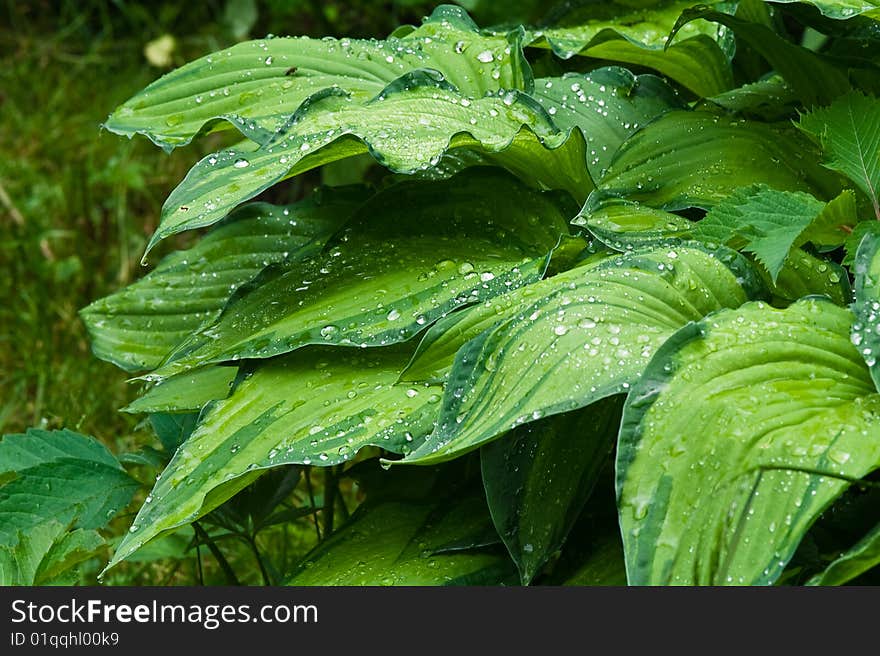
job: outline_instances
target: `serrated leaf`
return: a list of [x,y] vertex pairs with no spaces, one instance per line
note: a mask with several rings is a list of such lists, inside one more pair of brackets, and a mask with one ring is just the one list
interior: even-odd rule
[[148,245],[148,251],[161,239],[178,232],[215,223],[237,205],[282,180],[331,162],[369,152],[385,167],[399,173],[413,173],[438,164],[445,153],[459,149],[474,149],[514,171],[526,170],[527,179],[568,190],[580,201],[592,185],[586,170],[582,138],[568,138],[533,99],[516,90],[493,96],[470,99],[429,72],[419,71],[395,81],[370,102],[357,104],[336,88],[317,93],[304,102],[272,139],[256,150],[231,149],[212,154],[197,163],[164,204],[159,227]]
[[848,337],[852,313],[823,299],[810,298],[779,311],[759,302],[722,312],[682,329],[659,351],[627,399],[619,441],[617,467],[618,502],[630,584],[771,584],[777,579],[809,526],[848,485],[845,479],[860,478],[880,465],[880,403],[866,366]]
[[103,125],[114,133],[126,135],[143,134],[167,149],[186,144],[205,130],[234,127],[259,144],[265,144],[309,96],[329,88],[341,89],[357,102],[367,101],[400,76],[419,69],[442,71],[443,77],[469,97],[480,97],[499,88],[528,90],[531,81],[527,63],[522,56],[519,31],[496,35],[482,35],[464,11],[453,6],[439,7],[421,28],[402,38],[390,38],[384,41],[356,39],[271,38],[243,42],[192,62],[160,78],[118,108]]
[[493,522],[519,570],[522,583],[527,585],[562,545],[591,492],[615,442],[623,399],[611,399],[587,408],[517,427],[504,437],[483,447],[480,454],[482,477]]
[[653,75],[636,76],[626,69],[615,67],[604,67],[585,74],[568,73],[562,77],[537,79],[532,95],[548,112],[559,127],[565,130],[577,128],[583,133],[588,148],[588,169],[593,180],[599,180],[622,142],[641,126],[667,111],[684,107],[683,101],[667,83]]
[[108,567],[126,558],[148,541],[206,513],[230,497],[219,486],[262,473],[265,469],[288,464],[334,465],[351,459],[363,446],[374,445],[395,453],[403,453],[434,427],[442,388],[438,386],[395,383],[410,354],[410,348],[391,347],[382,349],[353,349],[309,348],[266,363],[238,384],[231,397],[213,404],[163,472]]
[[129,371],[155,368],[177,346],[202,324],[213,320],[236,290],[249,281],[269,264],[303,258],[316,253],[367,196],[364,188],[329,190],[309,200],[286,206],[253,203],[239,208],[223,223],[188,250],[176,252],[164,258],[151,273],[120,291],[94,302],[79,312],[90,335],[93,353]]
[[521,424],[588,405],[606,397],[625,392],[637,380],[658,347],[680,327],[722,307],[737,307],[755,293],[756,277],[742,258],[730,251],[709,252],[698,247],[669,245],[655,250],[645,250],[606,260],[595,266],[568,271],[537,284],[549,286],[527,308],[460,347],[446,385],[438,429],[401,462],[423,464],[451,459],[471,450]]
[[636,6],[623,2],[585,3],[552,27],[529,30],[526,35],[526,42],[529,46],[550,48],[560,58],[567,59],[577,55],[649,67],[678,82],[700,96],[711,96],[729,88],[733,82],[729,59],[717,41],[722,38],[717,26],[710,23],[694,23],[686,27],[672,43],[668,38],[680,14],[694,3],[687,0],[668,0],[646,6]]
[[132,413],[174,413],[198,411],[211,401],[226,398],[238,373],[238,366],[208,366],[165,379],[150,388],[147,392],[127,406],[121,411]]
[[742,187],[762,183],[774,189],[809,193],[821,199],[830,199],[840,192],[838,180],[818,164],[816,150],[794,130],[783,124],[770,124],[716,115],[701,111],[670,111],[638,131],[623,144],[587,204],[587,210],[600,206],[610,197],[619,197],[669,211],[695,207],[709,209]]
[[564,198],[527,189],[508,173],[490,169],[469,170],[450,180],[436,183],[406,182],[385,191],[359,211],[351,227],[320,256],[265,272],[249,292],[232,301],[215,323],[203,327],[182,344],[152,376],[163,377],[200,365],[246,358],[264,358],[282,354],[308,344],[379,346],[406,340],[457,307],[484,299],[540,278],[546,265],[545,258],[568,228],[566,222],[575,206]]
[[128,504],[138,486],[104,446],[92,438],[66,430],[52,431],[30,429],[24,434],[5,435],[0,443],[0,466],[3,474],[14,474],[14,478],[0,487],[0,544],[15,544],[18,535],[51,520],[81,528],[91,529],[105,526],[114,515]]
[[843,173],[851,180],[868,196],[877,219],[880,220],[880,99],[858,92],[852,92],[838,99],[828,107],[817,109],[801,117],[799,127],[820,141],[828,158],[825,165],[832,170]]
[[828,206],[807,193],[777,191],[762,184],[738,189],[731,196],[712,208],[702,220],[691,230],[695,238],[705,241],[729,244],[733,247],[750,252],[765,267],[774,283],[786,259],[794,247],[806,241],[802,236]]
[[419,503],[390,501],[376,504],[367,502],[358,508],[351,521],[306,556],[301,567],[285,582],[294,586],[329,585],[495,585],[506,582],[515,577],[513,566],[507,557],[491,551],[456,551],[449,553],[435,553],[436,549],[491,527],[484,500],[476,496],[468,496],[455,502],[425,502]]

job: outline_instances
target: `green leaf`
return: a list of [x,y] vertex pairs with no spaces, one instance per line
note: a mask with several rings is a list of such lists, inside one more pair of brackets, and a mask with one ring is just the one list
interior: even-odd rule
[[794,130],[783,124],[770,124],[716,115],[701,111],[670,111],[637,132],[623,144],[587,204],[588,209],[598,206],[611,195],[670,211],[694,207],[709,209],[745,185],[760,184],[786,191],[803,191],[824,200],[833,197],[841,191],[836,179],[818,164],[816,150]]
[[173,253],[161,261],[156,269],[140,280],[120,291],[94,302],[79,312],[90,334],[93,352],[99,357],[130,371],[156,368],[168,354],[202,324],[213,320],[236,290],[253,278],[269,264],[300,259],[317,252],[367,196],[363,188],[348,188],[319,194],[313,199],[287,206],[278,206],[256,203],[239,208],[221,225],[188,250]]
[[143,134],[167,149],[186,144],[205,130],[235,127],[251,139],[264,145],[309,96],[332,87],[349,93],[353,101],[364,102],[380,93],[384,87],[404,74],[424,68],[442,72],[444,78],[469,97],[479,97],[501,88],[529,90],[530,72],[521,52],[521,31],[492,36],[480,34],[466,13],[456,7],[439,7],[423,26],[401,39],[392,37],[384,41],[353,39],[272,38],[245,42],[198,59],[164,76],[119,107],[103,125],[112,132],[128,136]]
[[559,127],[565,130],[577,128],[583,133],[588,149],[588,168],[592,179],[597,180],[603,175],[612,157],[622,143],[641,126],[670,109],[684,107],[683,101],[671,87],[658,77],[651,75],[637,76],[625,69],[617,67],[604,67],[585,74],[569,73],[562,77],[536,79],[533,97],[545,108]]
[[769,584],[776,581],[809,526],[847,486],[846,480],[861,478],[880,464],[880,401],[866,367],[849,338],[852,313],[821,298],[806,298],[781,311],[759,302],[721,312],[682,329],[663,346],[627,399],[618,445],[617,476],[619,510],[630,584]]
[[493,522],[519,570],[522,583],[527,585],[562,545],[591,492],[615,442],[622,399],[615,399],[573,412],[559,415],[515,428],[503,438],[484,446],[481,451],[482,477]]
[[626,391],[639,377],[658,347],[680,327],[722,307],[738,307],[755,292],[756,277],[742,257],[729,251],[709,252],[697,246],[669,245],[655,250],[640,251],[604,261],[595,266],[565,272],[535,285],[545,292],[512,317],[464,345],[458,352],[445,389],[439,427],[426,441],[404,459],[403,463],[431,463],[450,459],[471,450],[521,424],[588,405],[606,397]]
[[866,0],[765,0],[768,2],[779,4],[808,4],[814,6],[826,17],[838,20],[843,20],[864,14],[866,14],[870,17],[880,18],[880,6],[875,2],[870,2]]
[[791,87],[781,76],[774,74],[752,83],[748,83],[720,94],[707,98],[707,101],[731,111],[745,115],[749,117],[772,121],[782,120],[794,115],[797,104],[797,99]]
[[856,224],[851,234],[847,236],[844,247],[845,253],[842,264],[850,267],[855,263],[858,249],[864,238],[869,234],[880,234],[880,222],[873,220],[865,220]]
[[880,390],[880,366],[877,362],[877,357],[880,352],[880,292],[880,233],[872,232],[865,235],[860,244],[856,255],[854,268],[855,278],[855,300],[851,307],[855,316],[851,337],[853,345],[858,349],[868,367],[875,385]]
[[806,585],[816,585],[827,586],[842,585],[849,582],[880,564],[880,525],[877,525],[856,544],[838,557],[821,572],[810,579]]
[[165,202],[159,227],[148,245],[148,251],[162,238],[181,231],[216,223],[235,206],[284,179],[334,161],[369,152],[384,166],[398,173],[412,173],[436,165],[447,151],[465,148],[498,155],[498,161],[509,162],[514,171],[525,168],[531,176],[572,192],[580,200],[591,185],[585,166],[582,139],[571,140],[557,128],[539,104],[521,92],[513,91],[472,100],[429,72],[419,70],[392,83],[375,98],[365,104],[355,103],[337,88],[318,93],[306,100],[269,142],[255,150],[230,149],[207,156],[196,165]]
[[759,270],[774,298],[783,300],[783,306],[809,295],[825,295],[838,305],[845,306],[852,300],[852,291],[847,271],[835,262],[817,257],[799,248],[795,248],[790,253],[774,282],[763,268]]
[[50,520],[20,533],[18,539],[9,544],[0,544],[0,585],[13,586],[74,585],[77,581],[76,565],[95,556],[105,543],[103,538],[95,531],[80,529],[68,532],[62,523]]
[[393,347],[380,349],[309,348],[268,362],[239,383],[231,396],[211,406],[193,433],[177,451],[159,479],[108,567],[114,565],[155,537],[204,515],[232,495],[218,489],[222,484],[286,464],[329,466],[347,461],[366,445],[375,445],[394,453],[403,453],[434,428],[442,387],[395,383],[412,350]]
[[622,548],[618,534],[604,535],[597,541],[590,553],[579,568],[568,578],[562,583],[567,586],[625,586],[627,582],[625,564]]
[[577,54],[602,60],[621,62],[654,69],[686,87],[699,96],[712,96],[729,88],[734,84],[729,59],[717,42],[721,35],[717,26],[707,22],[688,24],[673,43],[667,40],[681,12],[694,4],[688,0],[669,0],[642,7],[623,2],[600,2],[584,3],[582,7],[552,27],[529,31],[526,35],[526,42],[529,46],[550,48],[559,58],[568,59]]
[[0,476],[5,479],[15,477],[0,488],[0,544],[13,544],[17,541],[19,532],[26,532],[48,521],[53,520],[80,528],[93,529],[105,526],[114,515],[128,504],[138,486],[106,448],[94,439],[68,430],[50,431],[30,429],[24,434],[5,435],[0,443]]
[[819,140],[828,158],[825,165],[832,170],[843,173],[851,180],[868,196],[877,219],[880,220],[880,100],[856,91],[838,99],[828,107],[817,109],[803,116],[798,127]]
[[546,256],[567,230],[567,219],[576,209],[569,199],[530,190],[502,170],[471,169],[447,181],[432,183],[406,182],[388,189],[361,209],[346,232],[319,256],[265,272],[249,292],[231,301],[217,321],[193,333],[153,375],[163,377],[203,364],[247,358],[267,358],[310,344],[377,346],[408,340],[427,325],[461,305],[475,302],[540,278],[546,266]]
[[676,24],[676,30],[686,26],[692,21],[700,19],[718,23],[729,28],[767,61],[791,86],[794,93],[808,106],[826,103],[851,89],[847,74],[824,57],[808,49],[790,42],[767,25],[749,21],[702,6],[684,11]]
[[758,261],[765,267],[774,283],[792,249],[806,241],[801,237],[827,206],[809,194],[774,190],[764,185],[754,185],[739,189],[709,211],[705,217],[692,230],[693,237],[700,240],[721,243],[753,253]]
[[286,581],[288,585],[302,586],[321,585],[375,585],[392,586],[433,585],[498,585],[515,577],[510,560],[494,551],[455,551],[447,553],[434,553],[445,546],[491,527],[484,499],[472,495],[456,502],[420,503],[390,501],[374,504],[368,502],[359,507],[348,523],[305,557],[303,565]]
[[211,401],[226,398],[238,373],[238,367],[220,366],[208,366],[162,380],[121,411],[132,413],[175,413],[199,410]]
[[572,220],[571,224],[584,227],[605,245],[620,252],[625,252],[663,240],[684,235],[693,228],[693,224],[686,219],[677,215],[638,204],[611,198],[599,207],[584,210]]

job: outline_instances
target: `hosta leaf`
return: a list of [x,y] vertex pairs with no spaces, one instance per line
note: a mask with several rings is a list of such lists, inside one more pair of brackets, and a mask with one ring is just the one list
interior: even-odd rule
[[565,18],[561,25],[531,31],[526,34],[526,41],[530,46],[550,47],[557,56],[567,59],[577,54],[604,60],[622,62],[651,68],[678,82],[700,96],[711,96],[729,88],[733,82],[729,59],[717,42],[721,35],[717,26],[707,22],[690,24],[671,45],[666,42],[680,14],[695,3],[688,0],[670,0],[634,8],[631,3],[615,2],[589,3]]
[[827,167],[846,175],[868,196],[876,216],[880,220],[880,99],[854,92],[836,100],[831,106],[812,111],[801,118],[799,127],[819,140],[828,157]]
[[805,193],[777,191],[761,184],[737,189],[731,196],[713,207],[701,221],[693,227],[692,234],[696,239],[725,243],[754,254],[756,258],[768,271],[774,283],[786,259],[793,248],[806,242],[805,233],[823,217],[813,233],[821,235],[821,227],[828,219],[822,214],[828,205]]
[[620,144],[641,126],[670,109],[683,107],[683,102],[672,88],[658,77],[651,75],[636,76],[627,70],[619,67],[604,67],[587,74],[569,73],[562,77],[537,79],[532,96],[544,106],[561,129],[579,128],[585,137],[588,151],[588,166],[591,177],[596,180],[601,177]]
[[123,409],[124,412],[137,413],[176,413],[190,411],[197,411],[211,401],[226,398],[237,375],[239,368],[232,366],[208,366],[160,381],[140,397]]
[[447,553],[434,553],[444,546],[485,530],[490,526],[484,499],[470,495],[457,502],[421,503],[391,501],[375,504],[367,502],[358,508],[351,521],[306,556],[303,565],[288,579],[287,584],[299,586],[324,585],[493,585],[510,581],[515,575],[510,560],[496,551],[455,551]]
[[401,39],[392,37],[384,41],[352,39],[273,38],[244,42],[192,62],[160,78],[118,108],[105,122],[106,129],[122,135],[146,134],[155,144],[170,148],[185,144],[206,128],[232,125],[260,144],[265,143],[310,95],[328,88],[338,88],[350,93],[353,100],[366,101],[379,93],[388,84],[407,72],[425,68],[437,70],[466,96],[480,97],[499,88],[528,90],[530,76],[520,48],[520,31],[493,36],[480,34],[466,13],[456,7],[439,7],[423,26]]
[[774,74],[752,83],[748,83],[707,99],[707,101],[731,111],[754,117],[772,121],[780,120],[794,115],[797,104],[797,99],[791,87],[781,76]]
[[630,584],[771,584],[778,578],[810,524],[847,486],[842,477],[860,478],[880,464],[880,400],[861,357],[848,338],[852,314],[822,298],[808,298],[780,311],[759,302],[719,313],[682,329],[659,351],[627,400],[618,446],[617,481],[620,518]]
[[104,527],[116,513],[127,505],[138,486],[106,448],[94,439],[68,430],[51,431],[30,429],[24,434],[5,435],[0,443],[0,476],[5,479],[14,478],[0,488],[0,544],[14,544],[20,531],[26,532],[50,520],[88,529]]
[[852,327],[851,341],[858,349],[869,368],[871,376],[877,389],[880,389],[880,365],[876,362],[880,353],[880,233],[867,233],[862,240],[856,255],[854,270],[855,274],[855,301],[852,305],[855,320]]
[[387,191],[360,211],[349,231],[327,251],[314,258],[265,272],[254,288],[228,305],[217,321],[193,334],[154,375],[163,377],[198,365],[228,360],[271,357],[310,344],[377,346],[406,340],[454,308],[489,297],[540,278],[546,265],[544,257],[567,231],[566,218],[575,211],[571,201],[525,188],[506,172],[479,169],[439,183],[404,183]]
[[285,464],[310,464],[328,466],[349,460],[364,446],[375,445],[400,454],[434,427],[442,389],[434,385],[394,384],[410,355],[410,349],[345,349],[311,348],[268,362],[238,384],[230,398],[214,403],[165,469],[114,556],[111,567],[156,536],[194,520],[232,496],[218,489],[221,484]]
[[5,544],[0,546],[0,586],[74,585],[77,581],[76,565],[95,556],[97,552],[105,543],[103,538],[95,531],[80,529],[68,532],[60,522],[49,521],[22,532],[12,546]]
[[852,290],[850,286],[849,276],[845,269],[833,261],[821,259],[797,247],[791,251],[774,282],[763,269],[759,269],[769,288],[772,296],[782,300],[787,304],[809,295],[825,295],[838,305],[845,306],[852,300]]
[[621,398],[515,428],[503,438],[484,446],[481,451],[481,468],[487,499],[494,524],[519,570],[522,583],[527,585],[556,551],[561,547],[595,484],[598,476],[613,447],[620,418]]
[[287,206],[274,206],[259,202],[243,206],[189,250],[173,253],[161,261],[154,271],[128,287],[93,303],[80,312],[89,332],[93,351],[99,357],[130,371],[155,368],[177,346],[202,324],[215,318],[236,289],[253,278],[269,264],[303,258],[318,251],[366,197],[365,189],[351,188],[318,194],[316,198]]
[[311,96],[269,142],[255,150],[230,149],[210,155],[198,162],[165,202],[159,227],[148,245],[148,250],[163,238],[178,232],[211,224],[224,217],[235,206],[280,181],[326,163],[370,152],[381,164],[395,172],[410,173],[436,165],[447,151],[465,148],[497,155],[499,163],[511,160],[512,169],[530,168],[522,162],[531,163],[530,177],[572,192],[580,201],[591,186],[585,166],[582,139],[570,139],[553,124],[548,114],[532,99],[518,91],[508,91],[499,96],[470,99],[428,72],[420,71],[396,80],[372,101],[357,104],[339,90],[330,89]]
[[729,251],[714,253],[696,247],[668,245],[657,250],[640,251],[604,261],[595,266],[575,269],[544,280],[545,294],[507,320],[464,345],[458,352],[446,387],[438,429],[402,462],[429,463],[446,460],[473,449],[522,423],[585,406],[606,397],[626,391],[639,377],[658,347],[680,327],[722,307],[737,307],[750,297],[756,278],[742,258]]
[[776,4],[808,4],[814,6],[825,16],[834,19],[841,20],[851,18],[859,15],[866,14],[871,17],[880,18],[880,4],[863,0],[765,0]]
[[838,68],[821,55],[801,46],[792,43],[781,36],[770,27],[761,23],[749,21],[701,6],[683,12],[675,28],[682,28],[692,21],[702,19],[716,22],[729,28],[741,39],[768,61],[773,68],[791,85],[793,91],[807,106],[829,102],[834,98],[848,91],[851,87],[845,71]]
[[671,211],[691,207],[710,208],[744,186],[762,184],[781,190],[811,193],[821,199],[828,199],[840,193],[837,180],[816,163],[815,148],[786,125],[764,123],[716,115],[706,112],[670,111],[637,132],[622,145],[588,204],[589,209],[612,195]]
[[626,202],[616,199],[610,199],[599,207],[583,212],[572,220],[572,224],[584,227],[594,236],[610,248],[624,252],[662,240],[683,235],[693,229],[693,224],[686,219],[674,214],[635,203]]
[[828,586],[845,584],[880,564],[880,525],[876,526],[852,547],[842,554],[832,562],[820,573],[810,579],[806,585],[817,585]]

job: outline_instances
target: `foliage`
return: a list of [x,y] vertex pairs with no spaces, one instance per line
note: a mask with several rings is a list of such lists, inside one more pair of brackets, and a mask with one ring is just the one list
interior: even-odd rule
[[[730,584],[858,582],[878,561],[877,510],[859,501],[880,466],[879,234],[880,110],[875,6],[749,1],[700,5],[670,2],[566,3],[534,24],[480,28],[461,7],[441,5],[418,27],[401,27],[386,39],[265,38],[225,48],[170,72],[121,105],[105,122],[106,129],[128,137],[143,135],[169,151],[219,131],[235,136],[226,146],[201,158],[168,197],[144,258],[171,236],[208,227],[196,245],[164,257],[147,277],[81,310],[97,356],[140,375],[144,393],[126,409],[148,415],[163,448],[145,447],[121,460],[161,471],[107,565],[106,573],[192,526],[195,546],[206,546],[230,583],[244,578],[223,547],[234,539],[251,548],[264,584],[613,584]],[[86,537],[48,527],[44,538],[16,543],[30,565],[9,580],[43,580],[86,549]],[[310,516],[319,542],[295,567],[280,552],[262,549],[257,536]],[[269,204],[266,194],[315,171],[329,172],[321,189],[295,202]],[[28,466],[0,491],[32,484],[32,469],[60,466],[53,461]],[[64,509],[75,530],[101,528]],[[85,485],[75,511],[94,518]]]

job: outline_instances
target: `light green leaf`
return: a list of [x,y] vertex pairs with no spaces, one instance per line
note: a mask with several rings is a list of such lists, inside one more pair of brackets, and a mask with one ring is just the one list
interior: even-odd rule
[[729,28],[768,62],[791,86],[793,92],[808,106],[826,103],[849,90],[851,86],[845,70],[840,69],[821,55],[801,46],[792,43],[768,26],[760,23],[749,21],[703,6],[685,10],[676,24],[676,30],[685,27],[695,20],[713,21]]
[[836,100],[828,107],[815,110],[801,117],[799,127],[820,141],[828,158],[826,166],[847,176],[868,196],[877,219],[880,220],[880,100],[856,91]]
[[106,448],[94,439],[68,430],[52,431],[30,429],[24,434],[5,435],[0,443],[0,476],[8,481],[0,489],[0,544],[13,544],[17,541],[19,532],[26,532],[50,520],[89,529],[104,527],[116,513],[127,505],[138,486]]
[[384,166],[398,173],[413,173],[436,165],[448,150],[474,149],[516,172],[525,171],[527,180],[570,191],[580,201],[592,186],[587,172],[582,137],[568,139],[536,101],[517,90],[472,100],[454,89],[449,83],[420,70],[395,81],[374,99],[362,105],[335,88],[310,96],[268,143],[255,150],[229,149],[208,156],[198,162],[165,202],[159,227],[148,245],[148,251],[161,239],[182,231],[215,223],[240,203],[284,179],[334,161],[369,152]]
[[204,364],[247,358],[264,358],[282,354],[308,344],[379,346],[406,340],[454,308],[490,297],[540,278],[546,266],[546,256],[567,230],[567,218],[576,210],[570,199],[527,189],[508,173],[491,169],[473,169],[441,183],[406,182],[385,191],[359,211],[348,231],[320,256],[265,272],[250,291],[231,302],[217,321],[200,329],[181,345],[153,375],[162,377]]
[[573,220],[571,224],[584,227],[605,245],[620,252],[624,252],[662,240],[680,236],[688,232],[693,228],[693,224],[686,219],[677,215],[643,205],[612,198],[598,207],[584,210]]
[[74,585],[77,581],[76,565],[95,556],[105,543],[103,538],[95,531],[80,529],[68,532],[62,523],[50,520],[20,533],[17,540],[13,540],[11,544],[0,544],[0,585],[12,586]]
[[537,79],[532,95],[548,112],[559,127],[565,130],[579,128],[587,142],[589,172],[594,181],[602,177],[611,159],[623,141],[643,125],[670,109],[684,107],[683,101],[671,87],[658,77],[651,75],[637,76],[625,69],[617,67],[604,67],[585,74],[569,73],[562,77]]
[[287,584],[296,586],[363,585],[403,586],[424,585],[494,585],[515,580],[514,568],[508,558],[493,551],[457,551],[446,553],[434,553],[446,545],[483,531],[490,526],[484,499],[472,495],[457,502],[419,503],[392,501],[374,504],[368,502],[359,507],[351,521],[306,556],[303,565],[288,579]]
[[121,411],[132,413],[176,413],[188,411],[197,411],[213,400],[223,399],[227,397],[238,372],[238,366],[208,366],[165,379],[153,386],[144,394]]
[[395,383],[412,350],[394,347],[381,349],[349,349],[311,348],[268,362],[238,384],[232,395],[211,407],[165,469],[114,556],[111,567],[155,537],[198,518],[226,500],[241,486],[223,489],[219,487],[272,467],[295,463],[328,466],[345,462],[366,445],[379,446],[394,453],[403,453],[434,428],[442,387]]
[[742,257],[726,250],[715,253],[687,245],[670,245],[654,250],[640,251],[604,261],[592,267],[574,269],[537,284],[549,286],[525,309],[464,345],[458,352],[446,386],[438,429],[402,462],[431,463],[450,459],[467,452],[521,424],[588,405],[603,398],[626,391],[639,377],[658,347],[680,327],[722,307],[737,307],[755,293],[756,276]]
[[873,232],[865,235],[860,244],[856,255],[854,267],[855,279],[855,300],[851,307],[855,317],[851,336],[852,342],[866,362],[875,385],[880,390],[880,366],[877,362],[877,358],[880,353],[880,293],[880,233]]
[[94,302],[79,312],[90,334],[93,353],[129,371],[155,368],[176,347],[204,323],[214,319],[236,290],[252,279],[269,264],[301,259],[317,252],[367,196],[362,187],[321,192],[312,199],[288,206],[275,206],[256,202],[239,208],[223,223],[188,250],[176,252],[163,259],[154,271],[121,291]]
[[731,196],[712,208],[702,220],[694,226],[692,233],[695,238],[704,241],[722,243],[753,253],[758,261],[765,267],[774,283],[785,261],[792,249],[805,241],[801,236],[827,206],[809,194],[774,190],[764,185],[754,185],[736,190]]
[[527,585],[562,545],[590,494],[615,442],[622,404],[622,398],[609,400],[574,412],[559,415],[518,427],[502,438],[483,447],[481,451],[482,477],[493,522],[519,570],[522,583]]
[[479,97],[501,88],[528,90],[531,81],[528,66],[521,53],[521,31],[491,36],[480,33],[465,12],[455,7],[439,7],[423,26],[401,39],[392,37],[384,41],[354,39],[272,38],[245,42],[198,59],[164,76],[123,104],[107,120],[104,127],[115,133],[125,135],[143,134],[167,149],[186,144],[205,130],[234,127],[259,144],[265,144],[309,96],[329,88],[344,90],[355,102],[367,101],[400,76],[419,69],[435,69],[468,97]]
[[808,527],[849,484],[840,478],[861,478],[880,464],[880,401],[863,360],[848,338],[853,314],[821,298],[807,298],[781,311],[759,302],[718,313],[682,329],[659,351],[626,402],[618,447],[617,476],[619,510],[630,584],[760,585],[776,582]]
[[880,564],[880,525],[877,525],[856,544],[838,557],[832,562],[820,573],[814,576],[806,584],[826,586],[842,585],[849,582]]
[[667,0],[645,6],[635,6],[624,2],[598,2],[588,3],[565,18],[559,25],[526,32],[526,43],[531,46],[550,48],[558,56],[567,59],[577,54],[598,59],[645,66],[658,71],[686,87],[699,96],[711,96],[730,88],[733,82],[729,59],[717,42],[722,36],[717,26],[707,22],[688,24],[671,43],[668,38],[680,14],[695,3],[688,0]]
[[866,0],[765,0],[768,2],[779,4],[808,4],[814,6],[826,17],[839,20],[843,20],[864,14],[866,14],[871,17],[880,18],[880,6],[875,2],[870,2]]
[[814,148],[786,124],[770,124],[701,112],[670,111],[637,132],[623,144],[587,204],[587,210],[598,206],[611,195],[670,211],[694,207],[708,209],[729,196],[741,187],[753,184],[764,184],[774,189],[806,192],[823,199],[834,197],[840,192],[838,181],[815,161],[819,158]]

